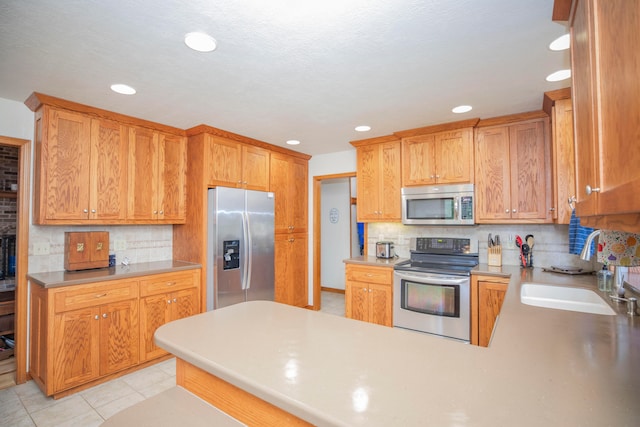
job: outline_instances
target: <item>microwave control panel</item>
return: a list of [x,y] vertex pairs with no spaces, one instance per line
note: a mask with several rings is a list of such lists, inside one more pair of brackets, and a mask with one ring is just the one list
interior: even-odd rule
[[469,220],[473,220],[473,196],[464,196],[460,198],[460,219],[465,220],[465,219]]

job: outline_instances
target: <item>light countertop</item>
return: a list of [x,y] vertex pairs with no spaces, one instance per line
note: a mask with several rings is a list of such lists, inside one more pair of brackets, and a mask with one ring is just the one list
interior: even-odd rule
[[201,268],[200,264],[181,261],[168,260],[162,261],[130,264],[126,266],[122,265],[111,267],[70,272],[68,271],[60,271],[28,274],[27,277],[31,282],[47,288],[83,284],[99,281],[113,280],[155,274],[173,272],[198,268]]
[[374,266],[388,267],[393,268],[395,264],[407,260],[407,258],[400,258],[396,257],[389,259],[378,258],[374,256],[357,256],[359,257],[354,257],[343,260],[344,264],[356,264]]
[[316,425],[362,426],[634,426],[640,423],[640,317],[594,315],[522,305],[519,298],[521,283],[531,281],[596,289],[593,276],[567,276],[507,266],[494,274],[512,275],[490,348],[477,347],[425,334],[385,327],[271,302],[248,302],[205,313],[164,325],[156,333],[156,343],[180,358]]

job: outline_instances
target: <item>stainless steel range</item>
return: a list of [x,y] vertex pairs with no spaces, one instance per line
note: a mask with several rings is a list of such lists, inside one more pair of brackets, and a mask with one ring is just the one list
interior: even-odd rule
[[409,260],[397,264],[394,268],[394,297],[393,326],[433,334],[466,342],[470,342],[470,272],[478,263],[478,255],[477,242],[470,239],[450,238],[411,238],[411,254]]

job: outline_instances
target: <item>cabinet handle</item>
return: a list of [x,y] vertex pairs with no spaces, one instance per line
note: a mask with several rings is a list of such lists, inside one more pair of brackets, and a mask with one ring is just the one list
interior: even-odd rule
[[554,212],[556,209],[553,207],[549,209],[549,211]]
[[107,313],[103,313],[102,316],[102,318],[106,318],[105,319],[108,317]]
[[177,283],[174,281],[169,281],[171,282],[167,282],[166,285],[169,286],[173,286]]
[[292,242],[296,241],[295,240],[294,238],[291,238],[287,241]]
[[95,315],[94,319],[97,320],[99,320],[99,316],[97,315]]
[[600,188],[598,187],[593,188],[589,185],[586,185],[585,190],[586,195],[591,195],[593,191],[594,192],[600,192]]
[[104,297],[108,295],[108,293],[105,293],[101,294],[95,295],[95,298],[100,298]]

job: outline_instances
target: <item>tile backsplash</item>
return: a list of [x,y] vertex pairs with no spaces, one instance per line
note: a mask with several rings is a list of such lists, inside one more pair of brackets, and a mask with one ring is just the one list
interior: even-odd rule
[[519,265],[519,251],[514,241],[513,246],[509,247],[508,236],[520,235],[524,239],[526,235],[531,234],[535,236],[535,244],[533,250],[534,267],[569,266],[595,270],[601,268],[597,262],[594,254],[592,261],[582,261],[578,255],[569,254],[568,225],[544,224],[485,225],[465,226],[406,226],[399,223],[369,223],[368,228],[368,254],[375,254],[375,242],[381,240],[393,241],[396,253],[401,257],[405,258],[409,257],[409,242],[411,237],[446,237],[469,238],[478,240],[479,263],[487,263],[487,238],[489,233],[500,236],[503,249],[502,254],[502,265]]
[[[138,263],[168,260],[172,259],[172,241],[173,229],[172,225],[148,225],[98,226],[31,226],[29,232],[29,273],[35,273],[64,270],[64,231],[109,231],[110,253],[116,255],[116,261],[119,265],[125,256],[133,263]],[[43,250],[46,254],[40,254]]]

